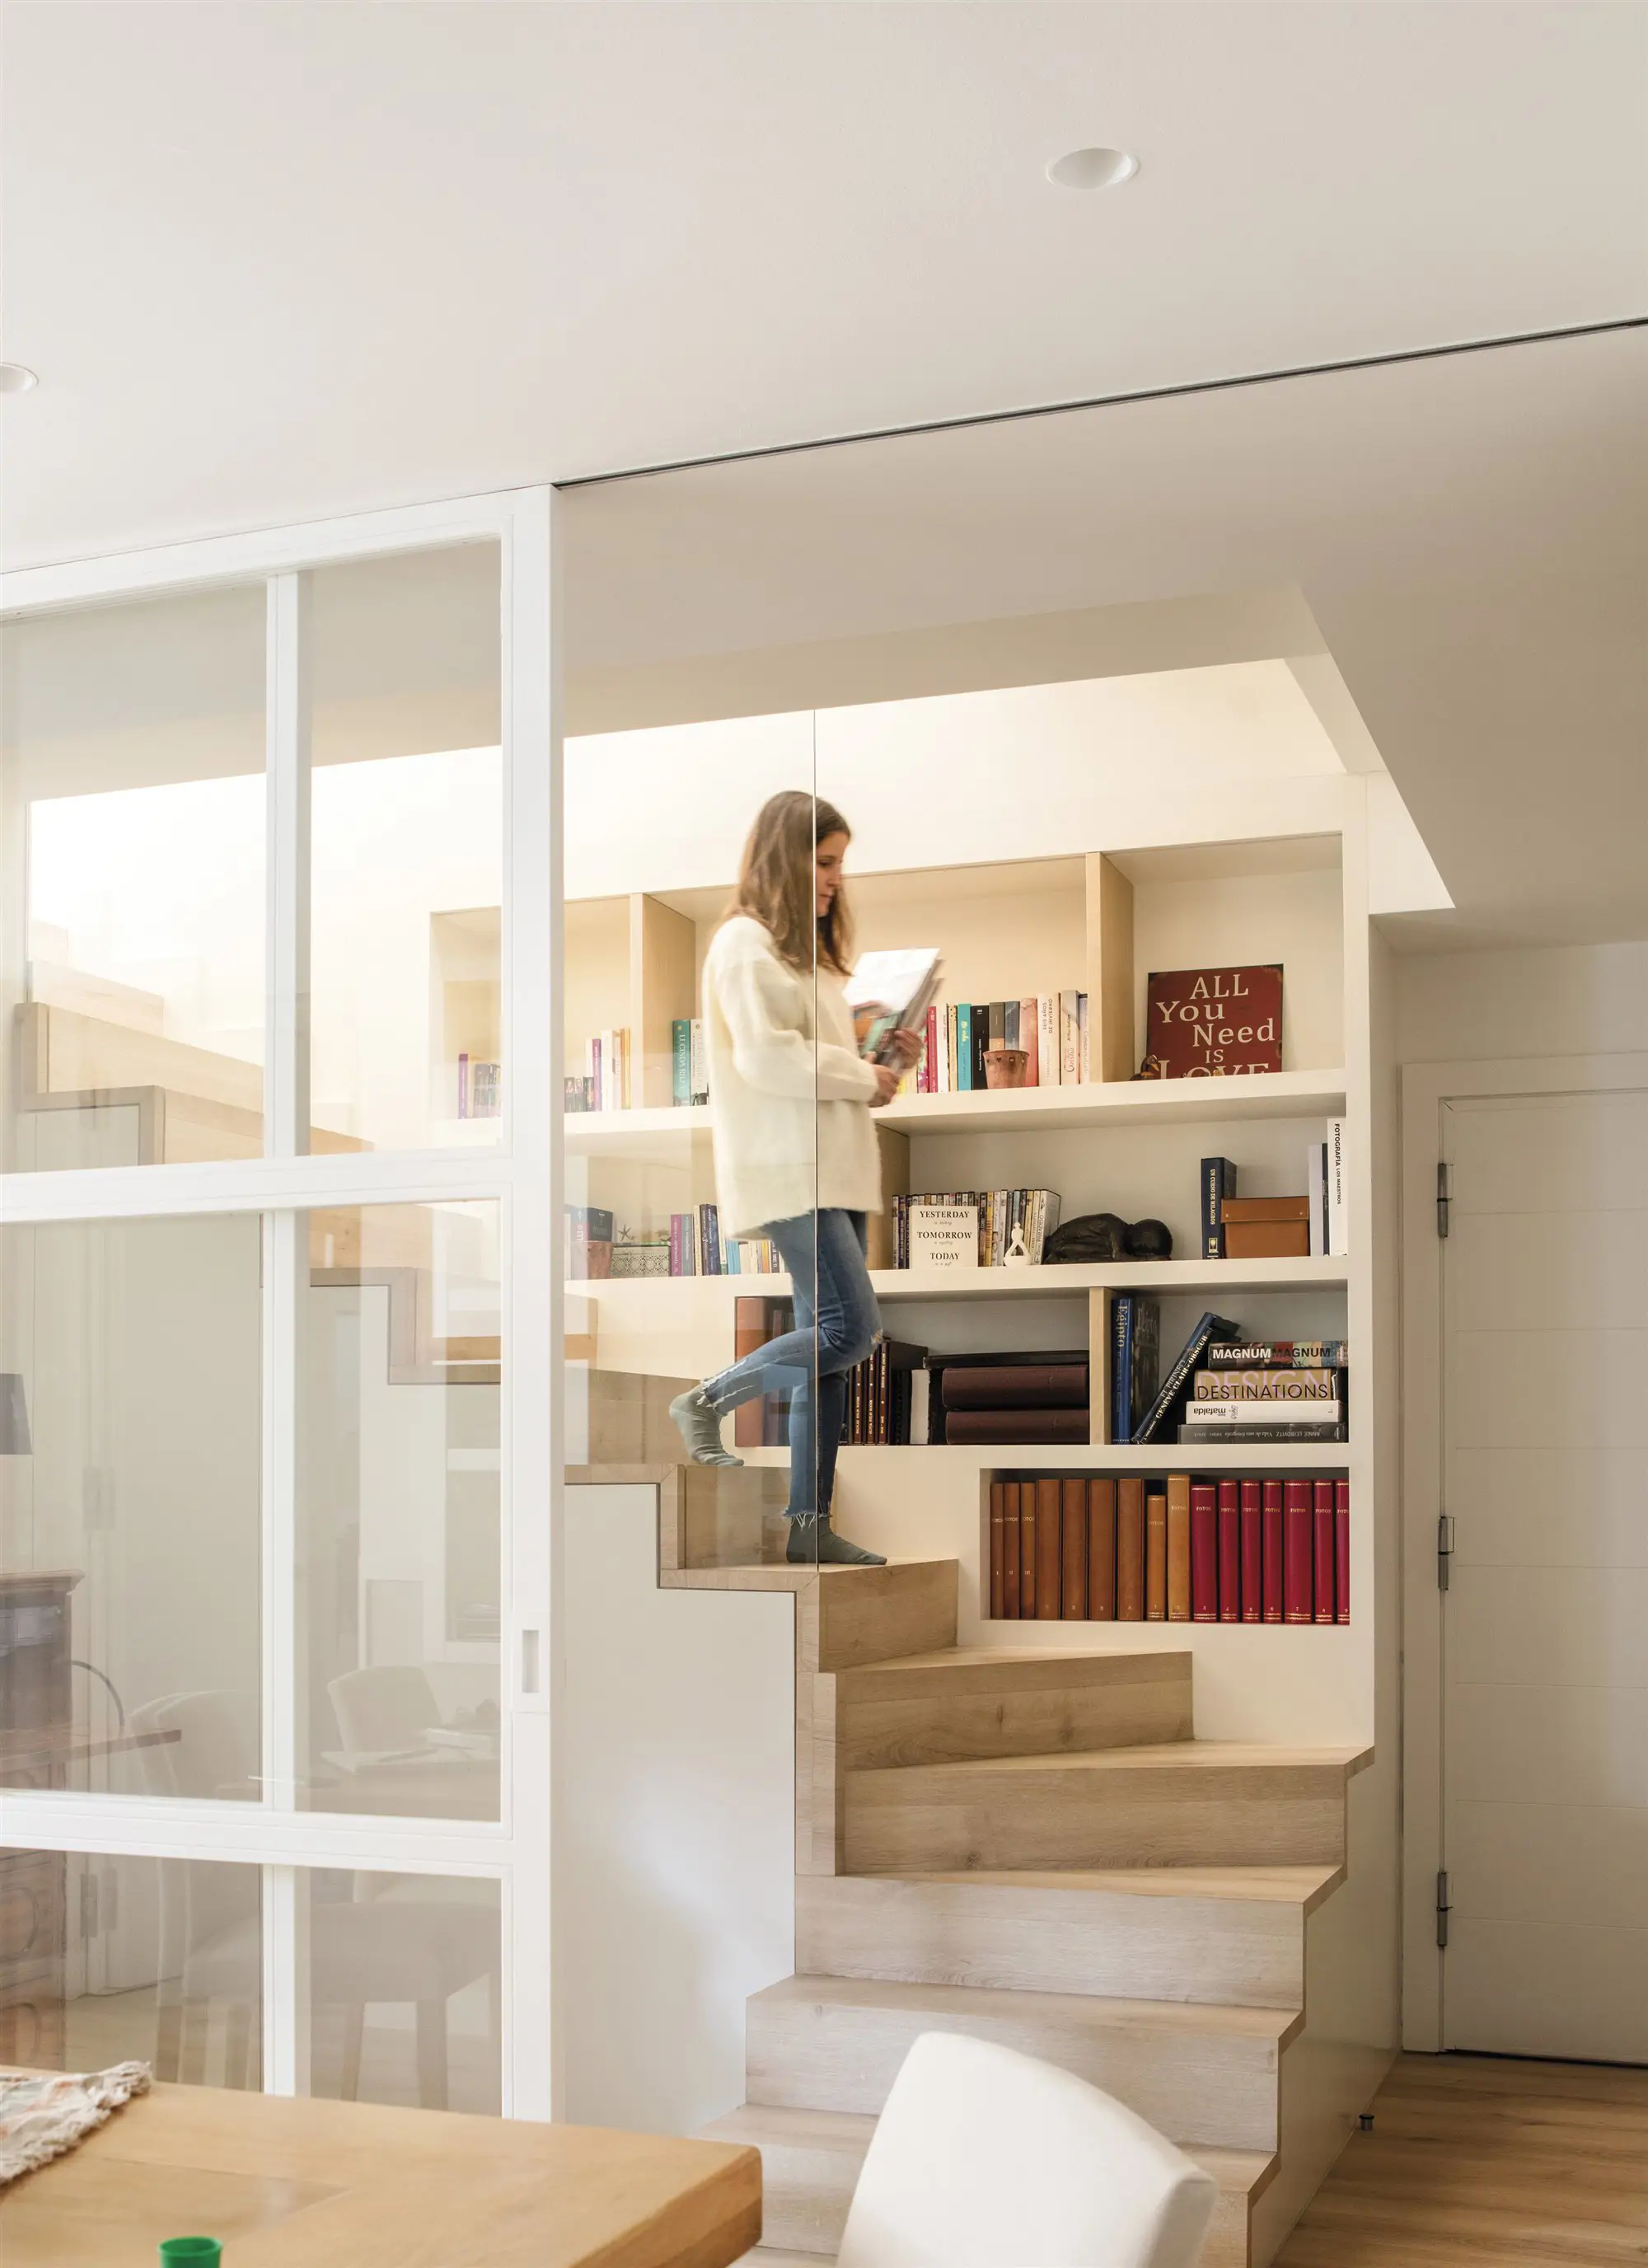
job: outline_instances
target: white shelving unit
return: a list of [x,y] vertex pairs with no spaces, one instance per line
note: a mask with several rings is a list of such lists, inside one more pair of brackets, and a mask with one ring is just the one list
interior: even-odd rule
[[[1111,1294],[1135,1290],[1159,1298],[1165,1366],[1203,1308],[1213,1307],[1259,1336],[1343,1336],[1352,1344],[1354,1429],[1347,1442],[852,1447],[842,1450],[836,1508],[842,1530],[894,1557],[952,1555],[961,1562],[962,1641],[1009,1646],[1183,1646],[1220,1665],[1207,1690],[1210,1729],[1234,1737],[1360,1738],[1373,1732],[1374,1514],[1377,1444],[1371,987],[1362,786],[1351,777],[1300,798],[1296,836],[1269,806],[1274,835],[1207,841],[1228,811],[1163,796],[1150,825],[1136,812],[1136,844],[1003,865],[871,875],[857,896],[861,946],[932,942],[945,953],[947,997],[975,1000],[1084,986],[1101,1008],[1092,1080],[1078,1086],[902,1096],[878,1115],[888,1158],[907,1158],[909,1190],[1038,1185],[1060,1190],[1064,1219],[1099,1210],[1166,1222],[1178,1256],[1167,1262],[953,1272],[872,1270],[890,1333],[946,1353],[1085,1346],[1100,1377]],[[1036,1472],[1348,1475],[1352,1494],[1352,1622],[1330,1630],[988,1620],[988,1502],[990,1475]],[[1148,970],[1268,962],[1284,966],[1283,1069],[1272,1074],[1159,1081],[1129,1077],[1145,1048],[1144,987]],[[714,1199],[714,1108],[651,1108],[568,1117],[569,1197],[651,1227]],[[1237,1161],[1244,1196],[1304,1190],[1306,1146],[1330,1116],[1346,1120],[1351,1178],[1349,1257],[1210,1262],[1200,1257],[1199,1159],[1215,1153]],[[599,1280],[570,1286],[595,1313],[598,1365],[667,1377],[705,1376],[732,1359],[734,1300],[787,1291],[784,1276]],[[725,893],[701,886],[660,895],[677,918],[697,922],[699,961]],[[750,1450],[750,1463],[782,1463],[783,1450]]]

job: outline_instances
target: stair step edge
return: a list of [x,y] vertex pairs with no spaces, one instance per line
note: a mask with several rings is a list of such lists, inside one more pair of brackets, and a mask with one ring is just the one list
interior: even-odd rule
[[962,1780],[990,1775],[1024,1777],[1056,1771],[1113,1774],[1156,1770],[1191,1775],[1203,1771],[1339,1771],[1348,1777],[1371,1761],[1372,1751],[1344,1748],[1267,1748],[1257,1744],[1181,1740],[1102,1749],[1058,1750],[912,1764],[851,1767],[849,1780],[893,1783],[895,1778],[923,1774]]
[[[694,2139],[760,2147],[763,2139],[776,2147],[805,2150],[833,2149],[862,2159],[879,2122],[874,2115],[808,2111],[747,2103],[700,2130]],[[1251,2204],[1268,2186],[1277,2170],[1279,2154],[1181,2143],[1177,2146],[1213,2176],[1225,2194],[1245,2194]],[[840,2130],[834,2140],[820,2129]]]
[[894,1980],[800,1975],[779,1981],[748,1998],[747,2009],[810,2006],[952,2017],[984,2016],[993,2010],[1004,2015],[1073,2021],[1094,2029],[1184,2036],[1203,2034],[1284,2050],[1303,2027],[1304,2010],[1048,1992],[1007,1987],[909,1984]]
[[1054,1870],[971,1869],[950,1870],[903,1869],[887,1874],[843,1874],[834,1879],[895,1888],[901,1884],[975,1887],[982,1890],[1015,1889],[1060,1895],[1113,1896],[1138,1898],[1199,1899],[1218,1904],[1298,1905],[1306,1917],[1347,1880],[1344,1864],[1291,1867],[1157,1867]]

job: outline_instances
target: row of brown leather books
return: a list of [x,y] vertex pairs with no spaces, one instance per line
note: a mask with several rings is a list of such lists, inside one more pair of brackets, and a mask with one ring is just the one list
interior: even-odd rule
[[990,1483],[989,1610],[992,1618],[1311,1624],[1350,1621],[1350,1490],[1345,1479],[1252,1478],[1194,1481],[1188,1473],[1158,1477],[1062,1476]]

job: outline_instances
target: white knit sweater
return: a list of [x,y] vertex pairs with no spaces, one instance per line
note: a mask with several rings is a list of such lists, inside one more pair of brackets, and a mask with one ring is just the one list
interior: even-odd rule
[[879,1148],[867,1105],[878,1085],[873,1068],[858,1056],[841,980],[823,967],[802,975],[781,962],[767,930],[753,917],[739,916],[724,924],[710,944],[704,968],[704,1016],[721,1234],[748,1235],[820,1206],[875,1212],[880,1206]]

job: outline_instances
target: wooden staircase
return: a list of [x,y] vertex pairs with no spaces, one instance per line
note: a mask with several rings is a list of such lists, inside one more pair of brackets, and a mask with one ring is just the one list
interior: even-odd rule
[[1312,1920],[1346,1878],[1348,1784],[1372,1751],[1254,1747],[1194,1739],[1190,1656],[958,1647],[955,1562],[913,1562],[866,1570],[672,1566],[666,1548],[665,1584],[791,1589],[798,1608],[797,1974],[753,1996],[747,2009],[746,2104],[707,2131],[763,2152],[765,2242],[751,2264],[832,2260],[874,2121],[908,2047],[922,2030],[952,2030],[997,2040],[1074,2071],[1128,2103],[1211,2170],[1221,2191],[1204,2268],[1263,2268],[1351,2131],[1343,2077],[1312,2051]]

